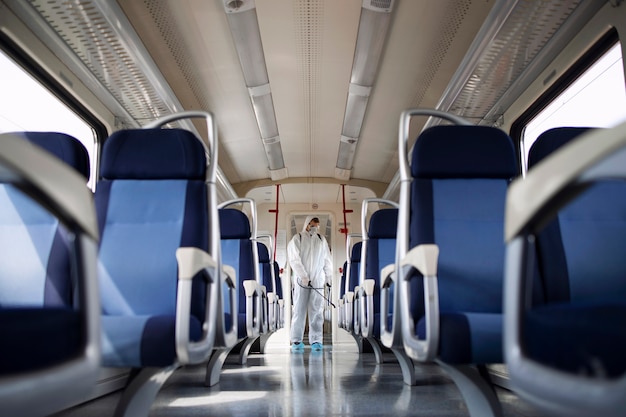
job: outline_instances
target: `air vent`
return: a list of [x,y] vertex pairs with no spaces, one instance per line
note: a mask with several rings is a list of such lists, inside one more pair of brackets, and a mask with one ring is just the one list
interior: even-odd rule
[[528,0],[518,2],[509,14],[500,31],[489,44],[463,88],[459,91],[449,109],[453,113],[472,119],[483,120],[487,123],[494,123],[500,116],[496,104],[516,81],[554,35],[564,24],[582,2],[557,0],[537,2]]
[[135,58],[135,52],[121,41],[93,1],[85,0],[71,0],[60,3],[43,0],[32,0],[31,4],[41,16],[57,33],[102,85],[106,87],[115,98],[135,120],[152,120],[170,112],[166,105],[147,77]]

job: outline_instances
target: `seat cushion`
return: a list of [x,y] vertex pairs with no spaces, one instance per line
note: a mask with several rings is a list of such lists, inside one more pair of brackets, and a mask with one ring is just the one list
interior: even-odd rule
[[[456,364],[480,364],[503,363],[502,341],[503,333],[503,318],[502,314],[480,313],[470,313],[456,312],[452,313],[440,312],[440,340],[438,358],[447,363]],[[417,324],[416,331],[419,338],[425,339],[425,319],[421,319]]]
[[[117,367],[161,367],[173,364],[176,358],[175,343],[175,315],[161,315],[159,316],[102,316],[102,323],[102,361],[104,366]],[[199,340],[202,333],[200,321],[191,315],[190,328],[190,340],[195,341]]]
[[25,372],[55,365],[75,357],[79,354],[82,346],[82,332],[81,321],[79,312],[66,308],[12,308],[8,309],[0,309],[0,374],[5,375],[18,372]]
[[577,303],[573,304],[561,303],[535,307],[525,314],[523,326],[525,348],[529,357],[539,362],[567,371],[578,374],[617,377],[626,372],[626,333],[624,325],[626,321],[626,301],[617,301]]

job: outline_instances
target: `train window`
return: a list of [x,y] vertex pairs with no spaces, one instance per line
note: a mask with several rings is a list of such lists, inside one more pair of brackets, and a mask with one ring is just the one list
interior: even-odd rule
[[16,131],[54,131],[63,133],[73,136],[82,142],[89,153],[91,173],[88,185],[93,191],[95,185],[96,132],[94,128],[78,115],[66,104],[60,100],[25,70],[6,55],[0,51],[0,89],[3,93],[0,102],[0,133]]
[[539,135],[550,128],[563,126],[578,127],[584,126],[601,127],[612,127],[626,119],[626,86],[624,76],[624,68],[622,60],[621,48],[619,42],[614,44],[559,94],[555,96],[550,103],[528,120],[523,129],[520,145],[523,162],[522,166],[525,174],[529,149]]

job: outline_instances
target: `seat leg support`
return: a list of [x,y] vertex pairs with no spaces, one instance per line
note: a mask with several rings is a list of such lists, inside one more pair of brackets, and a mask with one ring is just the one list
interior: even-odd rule
[[383,362],[383,357],[382,348],[380,344],[376,339],[372,338],[368,338],[366,339],[370,344],[374,352],[377,364],[382,364]]
[[265,349],[267,342],[272,334],[274,333],[270,332],[265,334],[260,335],[259,340],[259,350],[261,354],[264,354],[265,353]]
[[238,359],[238,363],[244,366],[247,362],[250,350],[257,338],[252,337],[254,338],[246,338],[243,342],[240,349]]
[[228,355],[232,348],[220,348],[215,350],[214,350],[208,363],[207,366],[205,378],[205,386],[210,387],[216,385],[219,381],[222,368]]
[[123,392],[115,411],[114,417],[147,417],[158,392],[165,382],[180,365],[175,364],[165,368],[142,368],[130,381],[128,385]]
[[502,408],[495,391],[492,385],[482,377],[476,367],[469,365],[451,365],[440,361],[436,361],[447,373],[455,383],[461,394],[465,402],[471,417],[503,417]]
[[415,366],[411,358],[405,353],[404,349],[400,348],[393,348],[391,349],[399,363],[402,371],[403,378],[403,382],[407,385],[411,386],[415,386],[417,382],[416,377]]

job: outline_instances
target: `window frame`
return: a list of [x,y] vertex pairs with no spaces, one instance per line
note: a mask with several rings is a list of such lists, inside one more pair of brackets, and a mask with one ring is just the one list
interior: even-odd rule
[[98,172],[101,146],[108,135],[107,129],[104,123],[99,119],[78,99],[29,55],[4,33],[0,32],[0,50],[19,66],[44,88],[46,89],[78,117],[84,121],[92,129],[94,136],[94,151],[93,155],[94,161],[90,161],[90,166],[93,172],[91,174],[93,181],[92,191],[95,190],[99,177]]
[[575,82],[601,58],[605,54],[613,47],[620,42],[619,36],[617,30],[613,27],[608,31],[592,46],[567,70],[557,79],[511,124],[510,132],[509,132],[514,144],[519,164],[520,175],[526,171],[523,165],[525,161],[524,152],[522,145],[522,141],[526,126],[532,120],[554,101],[568,88]]

